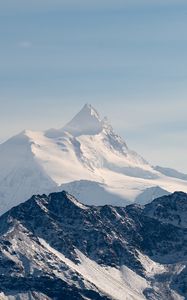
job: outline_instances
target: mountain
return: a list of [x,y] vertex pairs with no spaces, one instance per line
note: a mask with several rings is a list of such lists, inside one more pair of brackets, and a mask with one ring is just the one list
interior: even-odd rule
[[169,195],[170,193],[167,191],[163,189],[158,186],[156,186],[149,188],[145,189],[145,191],[143,191],[140,195],[136,197],[136,203],[141,204],[143,205],[153,201],[153,200],[157,198],[165,195]]
[[154,169],[157,171],[158,171],[163,174],[170,177],[177,178],[184,180],[187,180],[187,175],[183,173],[182,173],[170,168],[165,168],[158,166],[157,165]]
[[65,131],[76,137],[76,136],[85,135],[94,135],[98,134],[102,131],[104,124],[108,121],[106,120],[101,120],[99,115],[97,111],[90,105],[86,104],[78,114],[67,124],[61,129],[59,130],[51,129],[46,132],[47,136],[54,138],[55,137],[60,137],[62,136],[64,131]]
[[133,204],[127,207],[101,206],[88,206],[81,203],[69,194],[64,192],[54,193],[48,195],[34,196],[29,200],[12,209],[0,217],[0,299],[5,300],[27,299],[86,300],[146,300],[182,300],[187,299],[187,270],[186,266],[187,258],[187,225],[185,216],[187,212],[187,194],[179,192],[159,198],[144,206]]
[[144,203],[163,194],[173,192],[177,190],[187,192],[187,179],[185,175],[175,171],[164,168],[151,166],[148,162],[135,152],[130,149],[122,138],[115,133],[107,118],[102,119],[97,111],[90,105],[86,104],[78,114],[66,125],[60,129],[52,129],[42,132],[24,131],[0,145],[0,215],[12,207],[28,199],[34,194],[48,193],[65,189],[76,196],[80,200],[87,204],[107,204],[123,206],[136,201]]

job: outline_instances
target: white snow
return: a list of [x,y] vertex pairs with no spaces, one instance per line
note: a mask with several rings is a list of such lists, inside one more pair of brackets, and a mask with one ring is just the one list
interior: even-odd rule
[[[60,185],[66,186],[67,190],[77,197],[86,204],[94,204],[101,205],[105,204],[120,205],[125,205],[130,202],[134,202],[138,196],[146,190],[154,187],[158,187],[169,192],[173,192],[177,190],[187,192],[187,181],[167,176],[155,170],[152,166],[136,153],[128,148],[126,144],[119,136],[115,134],[112,128],[105,119],[101,119],[93,107],[89,105],[85,105],[81,111],[70,123],[60,130],[50,130],[43,132],[25,131],[0,145],[0,213],[4,212],[13,206],[29,198],[34,194],[38,194],[49,193],[58,190]],[[149,193],[145,193],[145,201],[149,200]]]
[[145,269],[145,273],[149,278],[153,277],[157,274],[161,274],[166,272],[167,270],[167,266],[165,266],[156,262],[155,262],[148,257],[149,256],[144,255],[140,252],[138,252],[138,255],[141,263],[144,267]]
[[75,199],[74,196],[73,196],[69,194],[68,196],[69,200],[77,206],[81,208],[82,209],[86,210],[90,208],[89,207],[84,205]]
[[101,132],[102,128],[102,121],[98,113],[91,105],[87,104],[86,104],[80,112],[67,124],[61,129],[59,130],[52,129],[47,131],[46,134],[49,137],[57,137],[61,136],[62,132],[67,132],[73,135],[73,136],[86,135],[92,135]]
[[32,142],[30,138],[30,131],[25,131],[15,137],[0,145],[0,213],[4,212],[9,209],[13,206],[17,204],[30,198],[32,194],[48,193],[56,187],[56,183],[52,179],[43,169],[41,164],[38,163],[36,158],[32,150]]
[[15,293],[11,293],[11,295],[7,293],[6,296],[4,293],[0,293],[0,300],[36,300],[34,299],[46,300],[50,299],[41,293],[34,292],[22,293],[18,293],[16,290]]
[[102,267],[87,257],[82,253],[78,250],[76,250],[80,262],[78,265],[74,263],[59,252],[53,248],[42,239],[40,237],[40,243],[51,252],[55,255],[63,262],[68,265],[72,269],[73,269],[81,275],[87,280],[91,283],[95,285],[99,290],[117,300],[141,300],[145,299],[143,294],[143,290],[148,287],[146,280],[135,273],[126,267],[125,266],[120,270],[110,267]]

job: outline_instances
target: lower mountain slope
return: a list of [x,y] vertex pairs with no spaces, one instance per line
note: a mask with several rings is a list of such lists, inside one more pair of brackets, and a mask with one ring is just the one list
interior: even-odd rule
[[177,193],[159,198],[144,206],[136,204],[125,207],[103,206],[88,206],[81,203],[65,191],[57,193],[53,193],[49,195],[34,196],[29,200],[10,210],[0,217],[0,299],[49,299],[80,300],[84,299],[103,300],[137,300],[146,299],[155,300],[166,299],[181,300],[187,299],[186,263],[187,259],[187,230],[185,220],[185,215],[187,204],[187,195],[183,193]]

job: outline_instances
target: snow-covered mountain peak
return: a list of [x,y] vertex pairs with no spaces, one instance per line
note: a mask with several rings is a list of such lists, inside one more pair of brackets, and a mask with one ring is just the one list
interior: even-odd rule
[[105,130],[105,133],[114,133],[113,127],[112,126],[109,121],[109,119],[105,116],[102,120],[102,128],[104,132]]
[[99,120],[100,120],[100,116],[97,110],[90,104],[86,103],[83,107],[81,111],[79,112],[82,114],[91,114],[89,115],[93,116]]
[[[86,104],[76,116],[66,125],[60,129],[52,129],[45,131],[32,131],[26,130],[17,135],[0,145],[0,214],[13,206],[30,197],[34,194],[42,194],[56,191],[61,187],[83,201],[86,205],[89,198],[91,204],[95,204],[97,199],[97,204],[116,204],[125,205],[128,203],[136,201],[140,194],[144,194],[139,201],[144,203],[158,196],[179,190],[187,192],[187,175],[179,173],[174,170],[159,167],[154,168],[144,159],[138,154],[130,149],[122,138],[114,131],[107,118],[102,119],[97,111],[90,104]],[[160,187],[155,190],[154,187]]]
[[60,129],[51,129],[47,131],[45,133],[47,137],[52,138],[58,138],[62,136],[66,133],[70,134],[75,137],[81,136],[84,135],[90,135],[90,136],[99,134],[103,131],[108,132],[106,133],[113,131],[112,127],[106,117],[102,119],[99,114],[97,110],[90,104],[85,104],[81,110],[73,117],[73,119]]
[[102,129],[102,121],[98,113],[95,108],[94,108],[89,104],[85,104],[84,106],[78,114],[68,123],[63,127],[63,130],[68,132],[72,134],[73,136],[88,135],[94,135],[100,133]]

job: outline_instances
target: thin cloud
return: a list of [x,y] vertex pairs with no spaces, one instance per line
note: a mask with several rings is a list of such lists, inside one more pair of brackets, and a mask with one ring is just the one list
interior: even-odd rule
[[18,46],[21,48],[23,48],[27,49],[32,47],[32,42],[30,41],[24,40],[26,41],[23,41],[19,42]]

